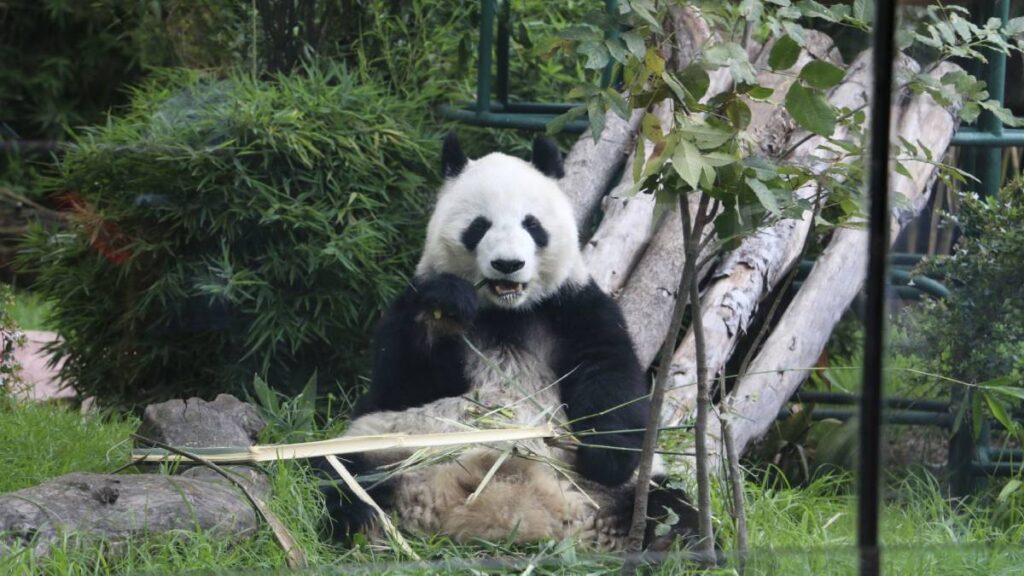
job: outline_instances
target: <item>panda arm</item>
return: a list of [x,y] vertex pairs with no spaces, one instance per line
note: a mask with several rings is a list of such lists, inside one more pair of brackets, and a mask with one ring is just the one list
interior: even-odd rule
[[[437,399],[461,395],[469,389],[464,372],[465,346],[457,327],[473,322],[476,312],[476,295],[470,283],[448,274],[442,274],[424,279],[418,279],[390,305],[377,327],[372,344],[372,380],[368,392],[355,404],[353,417],[380,411],[396,411],[426,404]],[[434,320],[435,310],[441,310],[445,319],[443,325]]]
[[[553,327],[557,340],[554,369],[561,378],[560,393],[575,433],[584,433],[579,437],[582,443],[577,456],[577,469],[586,478],[608,485],[618,485],[630,479],[639,462],[639,452],[649,411],[648,392],[645,374],[639,363],[622,314],[616,303],[591,282],[582,289],[566,290],[553,300]],[[638,432],[616,432],[623,430],[642,430]]]

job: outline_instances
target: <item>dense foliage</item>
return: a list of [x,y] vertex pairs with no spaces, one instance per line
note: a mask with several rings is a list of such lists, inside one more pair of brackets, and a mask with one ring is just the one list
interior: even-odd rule
[[83,396],[95,395],[103,402],[136,405],[157,399],[240,390],[259,372],[281,389],[298,391],[316,369],[322,383],[351,386],[364,361],[370,329],[382,306],[402,285],[417,252],[428,201],[424,191],[434,171],[435,147],[415,123],[420,112],[336,67],[324,66],[262,82],[242,73],[214,82],[192,73],[169,74],[135,92],[128,114],[83,133],[49,185],[75,214],[72,231],[34,230],[21,259],[38,280],[35,288],[55,304],[51,322],[64,339],[54,350],[66,362],[61,370]]
[[977,389],[975,395],[975,412],[988,411],[1013,431],[1020,426],[1007,417],[1012,405],[1024,399],[1024,302],[1020,289],[1024,282],[1024,183],[1019,179],[992,198],[965,194],[958,222],[964,232],[952,256],[932,263],[928,273],[947,277],[951,295],[943,301],[934,303],[913,317],[923,345],[932,351],[942,372]]

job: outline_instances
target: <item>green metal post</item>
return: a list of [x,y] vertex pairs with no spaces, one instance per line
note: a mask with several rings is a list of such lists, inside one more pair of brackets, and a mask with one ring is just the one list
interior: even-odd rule
[[504,105],[508,106],[509,95],[510,60],[511,14],[510,6],[512,0],[501,0],[501,5],[499,9],[497,39],[497,84],[496,89],[498,101]]
[[975,444],[972,435],[971,407],[972,394],[961,387],[957,386],[952,389],[952,401],[951,405],[954,412],[959,409],[963,411],[963,416],[960,421],[959,426],[950,439],[948,455],[949,487],[950,495],[955,498],[965,498],[973,492]]
[[[998,191],[1002,183],[1002,163],[1003,149],[999,147],[992,147],[978,151],[978,177],[981,181],[980,193],[985,196],[994,196]],[[1006,54],[993,50],[985,54],[988,61],[985,71],[985,78],[991,99],[1003,104],[1005,99]],[[990,112],[986,111],[979,117],[979,132],[986,132],[998,137],[1003,136],[1003,126],[1000,120]],[[987,16],[1000,18],[1004,26],[1009,20],[1010,0],[991,0]]]
[[[614,62],[610,62],[603,71],[601,79],[601,87],[606,88],[610,86],[613,78]],[[613,18],[618,15],[618,0],[605,0],[607,14]],[[606,37],[615,38],[619,37],[619,31],[617,27],[614,27],[606,32]]]
[[478,54],[479,59],[478,70],[478,87],[476,107],[477,114],[489,111],[491,94],[492,54],[494,43],[495,0],[483,0],[482,4],[480,36]]

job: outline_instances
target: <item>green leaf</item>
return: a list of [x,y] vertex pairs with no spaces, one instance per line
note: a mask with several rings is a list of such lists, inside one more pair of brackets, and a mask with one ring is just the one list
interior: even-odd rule
[[781,216],[781,210],[772,191],[762,182],[755,178],[747,177],[745,181],[756,196],[761,205],[768,211],[775,216]]
[[725,113],[730,122],[736,130],[744,130],[750,123],[752,116],[751,110],[747,104],[738,98],[732,98],[725,107]]
[[578,46],[577,51],[588,58],[583,67],[589,69],[603,69],[608,63],[610,59],[609,53],[603,42],[585,41]]
[[1019,490],[1024,483],[1020,480],[1015,478],[1008,481],[1000,491],[997,497],[997,501],[1004,502],[1008,500],[1013,494]]
[[787,35],[778,39],[773,46],[769,55],[768,65],[774,70],[780,71],[789,69],[797,62],[801,49],[799,45],[794,39]]
[[1007,411],[1007,407],[1004,400],[996,398],[992,394],[984,393],[983,396],[993,416],[1007,431],[1014,432],[1017,428],[1017,424],[1009,415]]
[[549,135],[553,135],[561,132],[569,122],[578,118],[584,114],[587,110],[587,108],[583,106],[577,106],[554,118],[546,125],[546,133]]
[[605,45],[611,57],[615,62],[624,63],[628,60],[628,52],[623,40],[616,38],[609,38],[605,40]]
[[765,100],[769,98],[773,95],[774,91],[773,89],[761,86],[755,86],[746,92],[747,96],[754,100]]
[[1024,119],[1015,117],[1011,111],[995,100],[988,100],[978,103],[982,108],[990,112],[1001,122],[1006,126],[1015,127],[1024,127]]
[[800,73],[799,77],[813,87],[823,89],[828,89],[840,83],[845,78],[845,71],[842,69],[828,62],[819,60],[815,60],[804,66]]
[[721,146],[734,137],[732,132],[704,123],[699,123],[691,122],[689,123],[681,124],[677,127],[676,131],[682,135],[686,136],[693,140],[696,145],[702,149],[713,149]]
[[676,172],[690,188],[695,190],[699,188],[702,169],[701,154],[695,145],[691,142],[687,140],[680,140],[677,146],[672,159],[672,166]]
[[710,79],[706,70],[700,65],[694,63],[689,65],[678,74],[678,79],[694,99],[699,100],[705,96],[710,85]]
[[655,48],[648,48],[648,49],[644,58],[644,65],[648,72],[652,75],[660,77],[665,71],[665,61]]
[[630,53],[637,59],[641,59],[645,56],[646,50],[646,45],[643,36],[635,31],[628,31],[621,34],[621,38],[625,43]]
[[785,107],[787,111],[800,126],[816,134],[827,137],[832,135],[835,129],[836,119],[836,111],[819,93],[807,88],[800,83],[795,83],[790,87],[785,100]]
[[[911,179],[913,179],[913,177],[903,163],[899,162],[894,162],[894,171],[899,174]],[[897,196],[902,196],[901,194]]]

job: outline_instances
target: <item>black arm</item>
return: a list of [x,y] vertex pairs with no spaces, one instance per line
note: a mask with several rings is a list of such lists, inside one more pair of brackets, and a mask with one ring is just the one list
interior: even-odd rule
[[459,333],[474,321],[477,311],[477,296],[472,284],[451,274],[441,274],[423,279],[418,279],[391,304],[375,331],[372,353],[372,380],[368,392],[357,402],[353,412],[354,417],[378,411],[396,411],[425,404],[441,398],[461,395],[469,389],[464,372],[465,346]]
[[[586,478],[608,485],[617,485],[629,480],[639,462],[639,453],[649,412],[648,389],[645,374],[639,363],[621,311],[615,302],[593,282],[582,289],[565,289],[549,302],[553,329],[558,339],[555,367],[558,376],[563,378],[560,384],[561,399],[566,405],[573,432],[578,434],[583,445],[578,452],[577,469]],[[611,432],[622,430],[641,430],[637,432]],[[586,434],[591,431],[611,433]]]

